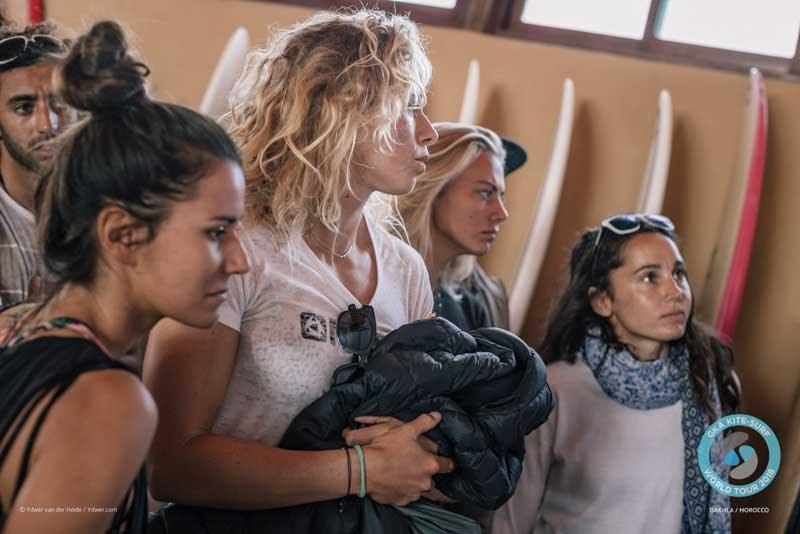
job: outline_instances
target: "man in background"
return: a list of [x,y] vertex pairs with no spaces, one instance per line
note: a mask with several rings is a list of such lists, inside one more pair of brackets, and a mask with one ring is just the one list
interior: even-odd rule
[[53,89],[54,72],[67,50],[65,43],[55,36],[53,25],[35,25],[18,32],[13,26],[0,26],[0,306],[4,307],[26,300],[40,289],[43,277],[43,265],[36,243],[34,217],[32,212],[34,194],[38,181],[47,170],[57,150],[54,141],[76,118],[76,113],[61,102]]

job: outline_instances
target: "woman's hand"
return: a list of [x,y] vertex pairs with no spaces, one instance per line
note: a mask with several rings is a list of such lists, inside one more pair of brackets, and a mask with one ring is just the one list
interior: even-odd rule
[[357,444],[363,446],[371,444],[374,439],[390,431],[403,425],[403,422],[393,417],[383,416],[360,416],[355,418],[356,422],[361,424],[370,425],[363,428],[356,429],[346,428],[342,431],[342,435],[345,440],[347,445],[352,447]]
[[[363,446],[369,445],[378,437],[394,429],[401,427],[404,423],[396,418],[387,416],[360,416],[355,418],[356,422],[370,426],[358,429],[347,428],[342,431],[342,435],[347,445],[352,447],[357,444]],[[436,443],[421,434],[418,439],[420,445],[428,451],[434,454],[438,453],[438,447]]]
[[442,415],[436,412],[421,415],[409,423],[397,425],[394,421],[384,420],[376,424],[383,425],[385,432],[375,437],[364,449],[366,457],[366,480],[367,492],[371,498],[377,502],[385,504],[405,505],[415,501],[434,488],[432,478],[435,473],[451,473],[456,467],[451,459],[439,456],[421,443],[422,434],[432,429],[440,423]]
[[[360,416],[355,418],[356,422],[370,426],[358,429],[346,428],[342,433],[348,446],[359,445],[365,446],[371,444],[376,438],[385,434],[392,430],[401,427],[404,423],[396,418],[387,416]],[[420,495],[436,502],[448,503],[452,503],[456,502],[439,491],[434,485],[431,490]],[[418,440],[420,446],[433,454],[437,454],[438,448],[436,443],[423,435],[419,435]]]

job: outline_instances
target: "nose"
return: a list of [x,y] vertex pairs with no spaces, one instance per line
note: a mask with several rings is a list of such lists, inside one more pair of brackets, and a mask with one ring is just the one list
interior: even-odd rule
[[38,107],[36,119],[36,128],[39,133],[51,133],[59,130],[60,120],[58,113],[48,104]]
[[438,133],[433,126],[431,122],[422,109],[417,112],[416,129],[416,133],[415,131],[417,141],[420,145],[427,146],[435,143],[438,139]]
[[232,239],[228,240],[228,245],[224,251],[224,272],[229,275],[246,273],[250,270],[250,266],[248,258],[243,248],[238,230],[231,235]]
[[675,277],[670,277],[670,281],[666,283],[667,298],[670,300],[676,300],[680,301],[688,298],[691,290],[688,288],[688,284],[674,278]]
[[503,199],[499,194],[495,196],[496,202],[492,213],[493,221],[499,224],[505,222],[508,218],[509,214]]

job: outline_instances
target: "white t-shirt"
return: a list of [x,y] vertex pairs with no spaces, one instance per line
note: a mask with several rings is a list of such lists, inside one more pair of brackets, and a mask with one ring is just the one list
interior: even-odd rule
[[637,410],[618,403],[604,393],[589,367],[579,358],[575,363],[557,362],[548,366],[548,382],[555,396],[556,406],[546,423],[526,436],[523,470],[515,493],[507,503],[493,515],[492,534],[642,534],[680,534],[683,509],[684,448],[682,425],[682,402],[654,410]]
[[[277,445],[291,422],[299,412],[329,389],[332,376],[336,368],[351,361],[351,355],[340,347],[335,332],[337,316],[351,304],[361,305],[335,275],[334,271],[314,254],[298,233],[291,238],[292,256],[286,244],[276,250],[268,227],[261,225],[247,231],[243,243],[251,268],[247,274],[230,277],[228,298],[220,310],[220,322],[240,333],[238,352],[226,396],[212,428],[213,433]],[[413,248],[376,226],[368,224],[377,262],[377,286],[370,305],[374,308],[379,338],[405,324],[424,317],[432,310],[433,296],[424,260]]]

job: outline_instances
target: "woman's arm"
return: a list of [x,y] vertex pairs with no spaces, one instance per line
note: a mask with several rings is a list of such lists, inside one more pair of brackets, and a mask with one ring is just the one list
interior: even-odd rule
[[[239,333],[219,323],[210,330],[193,329],[169,320],[163,320],[151,331],[144,367],[144,380],[154,395],[162,415],[150,455],[151,491],[155,498],[187,504],[235,509],[257,509],[281,507],[342,497],[348,488],[346,459],[342,450],[320,451],[290,451],[228,436],[212,434],[211,429],[228,387],[238,346]],[[439,416],[423,415],[415,421],[389,432],[365,448],[368,493],[378,501],[404,504],[417,498],[430,487],[432,474],[452,470],[452,462],[425,451],[417,442],[417,437],[439,424]],[[357,493],[360,481],[355,453],[351,452],[354,467],[350,493]]]
[[[81,376],[54,405],[45,419],[35,443],[27,476],[8,515],[5,530],[7,534],[34,532],[102,533],[107,530],[116,511],[143,463],[156,428],[157,416],[155,404],[146,389],[136,377],[125,371],[110,370],[87,373]],[[12,454],[19,459],[32,424],[41,408],[37,407]]]

